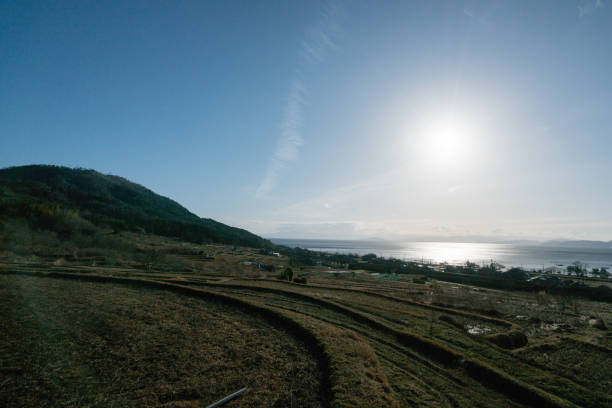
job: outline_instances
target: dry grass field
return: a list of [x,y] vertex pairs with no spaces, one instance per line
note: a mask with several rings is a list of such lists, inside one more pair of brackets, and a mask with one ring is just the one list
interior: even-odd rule
[[262,319],[216,303],[153,289],[136,289],[122,285],[5,275],[0,277],[0,309],[2,313],[0,348],[0,371],[2,378],[0,405],[7,407],[74,406],[202,406],[246,386],[250,389],[232,405],[238,407],[285,406],[320,406],[320,370],[306,347],[293,337]]
[[202,406],[246,385],[249,391],[226,406],[439,407],[612,407],[610,388],[612,376],[612,308],[610,304],[538,293],[501,291],[430,280],[424,283],[410,274],[391,282],[366,273],[334,274],[319,266],[298,270],[310,274],[307,285],[278,280],[275,273],[244,264],[248,262],[274,264],[277,271],[287,266],[288,259],[260,254],[257,250],[216,245],[189,245],[154,239],[141,244],[165,254],[148,264],[99,260],[94,264],[83,257],[59,262],[4,263],[0,283],[3,332],[10,333],[0,341],[2,388],[0,402],[8,406]]

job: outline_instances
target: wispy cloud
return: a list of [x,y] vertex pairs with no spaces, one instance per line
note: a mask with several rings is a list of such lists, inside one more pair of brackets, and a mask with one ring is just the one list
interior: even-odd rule
[[304,108],[306,104],[307,89],[305,85],[304,72],[309,68],[322,62],[328,52],[336,47],[336,39],[340,31],[339,18],[342,13],[341,3],[337,1],[331,1],[320,12],[316,23],[306,31],[305,37],[301,44],[298,56],[299,60],[294,77],[290,86],[280,126],[280,136],[273,156],[270,161],[265,175],[256,192],[256,197],[261,198],[266,196],[274,189],[283,170],[288,164],[298,159],[300,147],[305,143],[301,131],[304,119]]
[[299,149],[303,144],[303,139],[300,132],[303,119],[303,110],[305,94],[306,91],[301,80],[295,79],[292,84],[285,108],[282,121],[280,127],[281,131],[281,135],[278,141],[274,155],[269,163],[266,175],[256,191],[256,197],[259,198],[266,196],[274,187],[279,175],[287,163],[291,162],[297,159],[299,154]]
[[480,15],[473,11],[468,9],[464,9],[463,11],[465,16],[466,16],[471,20],[475,22],[481,26],[487,29],[489,29],[493,27],[492,23],[486,18],[484,16]]
[[332,1],[325,6],[319,13],[319,18],[316,24],[307,30],[305,38],[302,42],[300,52],[301,64],[312,64],[322,62],[329,51],[336,48],[336,40],[341,31],[339,21],[343,11],[340,1]]
[[456,185],[448,187],[448,193],[454,193],[459,191],[465,188],[464,187],[463,185]]
[[348,218],[337,221],[324,221],[282,222],[261,231],[266,237],[287,238],[354,239],[379,238],[397,241],[406,241],[438,239],[469,239],[475,241],[497,239],[505,240],[522,239],[546,240],[553,239],[588,239],[609,240],[609,232],[612,224],[597,219],[569,217],[541,218],[515,218],[505,219],[438,222],[432,219],[408,219],[402,218],[384,218],[367,220]]
[[376,198],[397,187],[395,180],[397,174],[393,171],[373,176],[367,179],[363,179],[355,183],[332,189],[318,196],[311,197],[305,200],[294,203],[277,211],[276,214],[280,219],[299,220],[311,222],[331,222],[335,220],[342,219],[350,208],[355,207],[356,203],[365,203],[371,200],[378,201]]
[[580,18],[587,16],[593,13],[598,9],[602,8],[606,5],[603,0],[588,0],[586,1],[582,1],[578,6],[578,12]]

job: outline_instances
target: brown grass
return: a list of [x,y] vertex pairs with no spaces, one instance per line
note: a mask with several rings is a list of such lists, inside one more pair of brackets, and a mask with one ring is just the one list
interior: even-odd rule
[[408,347],[420,353],[437,362],[450,366],[465,368],[465,373],[483,384],[492,388],[519,402],[532,406],[545,407],[576,407],[572,403],[521,381],[506,373],[476,359],[470,358],[435,340],[403,330],[397,330],[382,322],[365,314],[331,301],[288,290],[283,290],[276,288],[244,285],[209,283],[200,283],[208,286],[221,288],[246,289],[288,296],[318,304],[347,316],[367,325],[376,330],[392,335],[400,344]]
[[325,339],[326,346],[332,356],[332,391],[334,395],[334,406],[343,407],[400,407],[396,399],[388,380],[383,371],[377,356],[369,343],[354,332],[331,327],[326,328],[318,334]]
[[[92,281],[103,282],[109,279],[95,275],[134,278],[115,282],[173,291],[179,297],[194,297],[206,303],[211,302],[266,322],[282,332],[304,339],[307,348],[318,363],[319,374],[324,373],[322,395],[325,402],[337,407],[400,406],[506,406],[599,407],[612,406],[612,398],[605,383],[610,374],[596,366],[598,361],[607,362],[601,352],[612,348],[612,331],[589,326],[589,320],[595,317],[612,327],[610,305],[580,300],[565,307],[557,298],[542,294],[510,292],[437,282],[435,298],[431,294],[430,283],[418,285],[404,279],[392,282],[375,280],[366,273],[338,278],[314,271],[306,286],[266,279],[266,272],[238,264],[242,259],[281,264],[287,260],[260,255],[253,249],[210,245],[182,247],[171,253],[178,244],[166,241],[154,242],[144,241],[142,250],[161,249],[167,252],[166,266],[148,271],[134,269],[135,265],[129,263],[122,267],[79,265],[68,256],[59,265],[10,265],[7,270],[31,270],[86,273]],[[554,338],[565,344],[560,350],[549,353],[537,345]],[[465,327],[476,324],[489,330],[488,334],[469,335]],[[186,406],[195,405],[200,400],[181,399],[158,403]],[[526,335],[530,346],[510,352],[499,347],[514,348],[524,345]],[[145,282],[141,279],[173,280],[174,284]],[[214,261],[199,257],[199,251],[214,254]],[[79,254],[78,260],[100,255],[93,252]],[[167,258],[175,257],[177,268],[173,269]],[[559,323],[562,328],[556,331],[547,328]],[[204,284],[203,289],[194,288],[193,283]],[[191,263],[183,270],[181,262]],[[7,373],[16,368],[7,365]],[[579,346],[584,343],[597,347]]]
[[320,406],[320,374],[317,364],[305,346],[265,320],[215,302],[192,298],[153,289],[135,288],[112,284],[102,285],[94,283],[18,276],[0,276],[0,309],[2,313],[0,347],[0,366],[1,378],[0,405],[9,407],[68,406],[121,406],[200,405],[212,402],[244,386],[250,389],[231,405],[236,407],[287,406]]

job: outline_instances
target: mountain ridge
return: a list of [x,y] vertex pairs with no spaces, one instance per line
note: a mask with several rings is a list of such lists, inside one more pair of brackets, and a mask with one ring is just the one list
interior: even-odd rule
[[105,174],[89,169],[49,165],[29,165],[9,167],[0,169],[0,217],[7,218],[14,217],[23,218],[44,228],[58,224],[57,219],[64,217],[79,217],[98,227],[112,228],[114,232],[125,231],[146,232],[196,243],[211,242],[256,247],[267,247],[272,246],[271,242],[245,230],[229,226],[209,218],[201,218],[191,212],[174,200],[160,195],[145,187],[120,176]]

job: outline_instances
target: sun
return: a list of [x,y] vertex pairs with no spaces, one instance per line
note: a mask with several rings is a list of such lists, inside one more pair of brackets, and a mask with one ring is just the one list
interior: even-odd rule
[[404,165],[408,168],[419,173],[422,177],[448,180],[472,175],[488,158],[485,154],[488,142],[483,121],[483,113],[472,109],[464,108],[446,109],[433,107],[425,111],[416,112],[405,122],[401,132],[401,142],[404,147],[402,158]]
[[473,150],[473,142],[468,121],[464,118],[448,115],[428,119],[423,125],[422,130],[416,136],[419,142],[420,148],[420,153],[423,157],[424,161],[440,169],[447,170],[460,168],[466,164],[469,160]]
[[457,125],[456,121],[447,120],[443,120],[431,124],[430,128],[426,136],[426,145],[428,143],[429,155],[436,157],[440,160],[451,160],[462,154],[465,141],[464,129]]

